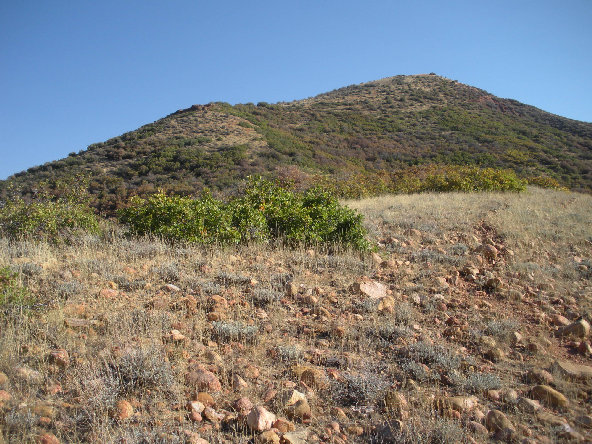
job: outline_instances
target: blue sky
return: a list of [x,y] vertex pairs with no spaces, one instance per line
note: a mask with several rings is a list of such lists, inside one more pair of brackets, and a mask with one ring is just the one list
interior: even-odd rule
[[35,165],[57,159],[160,118],[180,108],[216,101],[235,103],[288,101],[312,96],[340,87],[395,75],[433,72],[486,90],[498,96],[512,98],[570,118],[592,122],[592,0],[547,1],[543,0],[449,0],[365,1],[333,0],[177,1],[126,0],[34,1],[0,1],[0,179]]

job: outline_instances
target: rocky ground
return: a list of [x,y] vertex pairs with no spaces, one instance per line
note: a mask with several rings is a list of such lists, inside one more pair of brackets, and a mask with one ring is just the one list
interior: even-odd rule
[[363,212],[377,252],[362,256],[353,252],[256,246],[226,249],[166,245],[157,241],[127,239],[116,230],[100,238],[82,238],[64,246],[0,240],[0,268],[18,273],[15,283],[4,279],[4,290],[34,299],[25,310],[3,300],[0,325],[0,435],[5,442],[238,443],[488,442],[494,440],[521,442],[592,441],[592,366],[589,323],[592,304],[592,196],[532,189],[520,195],[458,194],[385,197],[349,203]]

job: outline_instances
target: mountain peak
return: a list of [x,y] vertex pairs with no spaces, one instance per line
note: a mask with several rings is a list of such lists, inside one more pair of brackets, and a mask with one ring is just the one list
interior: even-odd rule
[[263,103],[231,105],[219,102],[179,110],[157,121],[104,142],[91,145],[85,150],[61,160],[31,168],[0,183],[0,192],[6,193],[9,182],[19,186],[26,192],[35,188],[39,181],[80,173],[90,176],[92,192],[99,208],[109,212],[123,203],[130,194],[147,193],[161,187],[179,193],[194,193],[205,187],[221,193],[232,191],[240,180],[250,174],[276,175],[286,167],[294,174],[341,178],[364,177],[363,181],[382,180],[386,174],[418,164],[471,165],[513,169],[521,177],[548,176],[573,189],[592,191],[592,124],[566,119],[510,99],[501,99],[483,90],[431,73],[395,76],[341,88],[306,99],[274,104]]

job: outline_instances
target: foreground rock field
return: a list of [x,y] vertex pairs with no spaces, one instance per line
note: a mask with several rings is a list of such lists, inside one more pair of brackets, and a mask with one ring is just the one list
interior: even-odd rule
[[0,309],[0,442],[77,443],[381,443],[592,442],[592,352],[590,330],[592,302],[592,196],[530,188],[523,194],[457,194],[398,196],[347,202],[362,212],[377,252],[365,254],[323,249],[289,249],[262,245],[224,249],[168,245],[157,241],[126,238],[116,230],[100,238],[87,237],[63,246],[0,239],[0,266],[17,273],[18,287],[35,298],[36,304],[23,311],[5,303]]

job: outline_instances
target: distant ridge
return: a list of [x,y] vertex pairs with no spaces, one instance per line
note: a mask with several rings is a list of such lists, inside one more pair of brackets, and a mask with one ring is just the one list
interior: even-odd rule
[[79,173],[90,175],[90,190],[100,211],[111,212],[133,194],[145,194],[161,188],[180,193],[194,193],[205,187],[223,193],[232,191],[242,179],[251,174],[278,175],[323,175],[337,178],[360,175],[369,179],[414,165],[431,164],[471,165],[513,169],[520,177],[548,176],[573,190],[592,191],[592,124],[560,117],[514,100],[498,98],[480,89],[432,74],[390,77],[366,83],[344,87],[310,98],[291,102],[232,105],[218,102],[179,110],[159,120],[56,161],[33,167],[0,182],[0,193],[6,194],[9,184],[14,184],[27,194],[40,182]]

